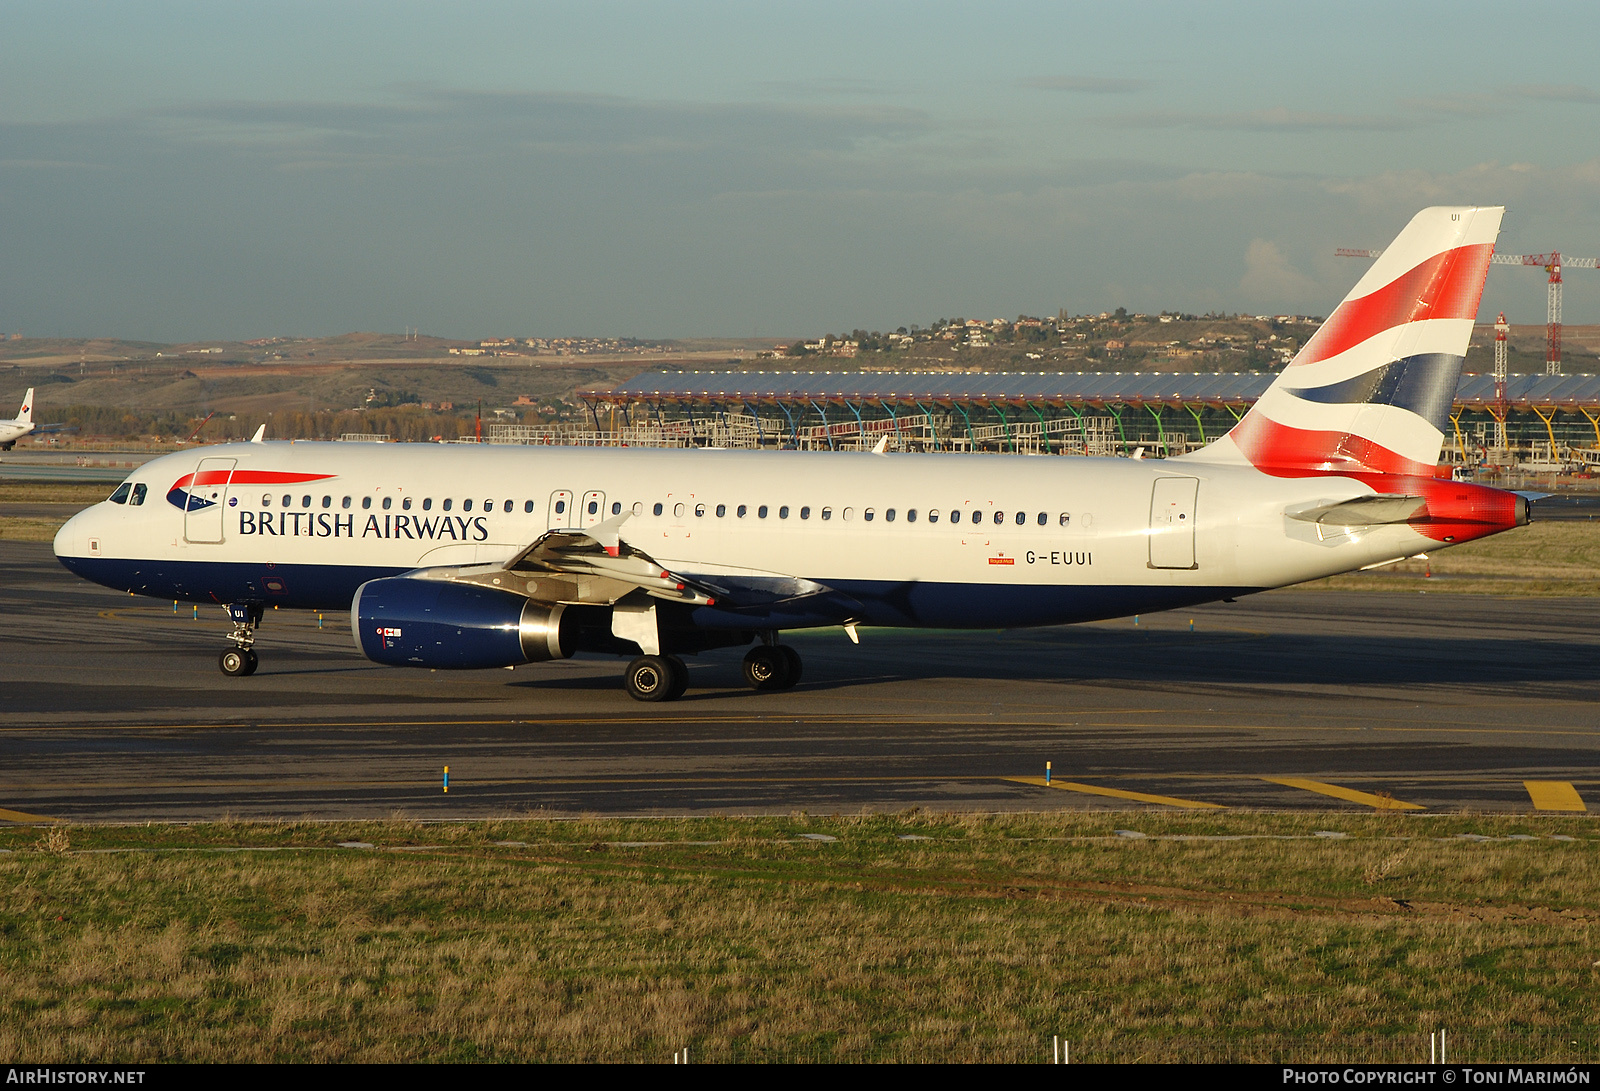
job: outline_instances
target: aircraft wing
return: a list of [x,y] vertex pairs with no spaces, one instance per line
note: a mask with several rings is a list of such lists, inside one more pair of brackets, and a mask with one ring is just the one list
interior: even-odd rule
[[553,530],[542,535],[503,566],[504,571],[530,575],[542,574],[551,577],[573,577],[570,581],[555,578],[550,588],[552,592],[569,582],[575,587],[571,601],[612,601],[636,589],[661,599],[695,605],[712,605],[717,597],[713,589],[669,571],[644,552],[621,539],[620,529],[631,513],[624,513],[588,528]]
[[587,528],[553,530],[545,533],[504,563],[433,567],[412,573],[416,577],[478,584],[523,595],[544,603],[612,605],[637,592],[662,601],[708,607],[754,618],[776,612],[810,617],[847,619],[859,613],[860,603],[819,582],[763,570],[724,568],[688,575],[670,570],[622,537],[620,530],[631,513],[625,513]]

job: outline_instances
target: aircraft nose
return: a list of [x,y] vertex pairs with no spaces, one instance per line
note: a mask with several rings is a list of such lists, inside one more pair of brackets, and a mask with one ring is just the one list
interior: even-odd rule
[[92,509],[86,509],[71,517],[58,531],[53,541],[53,551],[58,558],[77,557],[86,555],[87,551],[88,525],[92,518]]

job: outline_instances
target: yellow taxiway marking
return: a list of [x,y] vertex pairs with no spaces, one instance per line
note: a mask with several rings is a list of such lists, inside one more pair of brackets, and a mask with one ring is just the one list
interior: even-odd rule
[[58,822],[60,819],[0,808],[0,821],[23,823]]
[[1008,781],[1075,792],[1180,808],[1194,809],[1199,808],[1209,809],[1222,808],[1221,804],[1189,800],[1166,796],[1053,779],[1047,783],[1044,777],[1030,776],[1001,778]]
[[1411,810],[1426,809],[1421,805],[1397,800],[1388,795],[1379,795],[1305,778],[1283,777],[1263,777],[1262,780],[1329,796],[1372,807],[1379,810]]
[[1588,809],[1573,784],[1569,782],[1528,780],[1523,782],[1536,810],[1549,811],[1583,812]]

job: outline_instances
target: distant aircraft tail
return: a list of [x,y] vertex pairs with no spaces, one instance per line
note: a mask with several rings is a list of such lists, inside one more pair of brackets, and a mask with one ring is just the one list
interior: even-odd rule
[[1504,209],[1498,207],[1433,207],[1419,211],[1251,409],[1224,438],[1186,457],[1197,461],[1246,462],[1277,476],[1360,473],[1433,475]]
[[32,419],[34,388],[29,388],[26,392],[22,404],[21,409],[16,419],[20,422],[25,423],[30,423]]

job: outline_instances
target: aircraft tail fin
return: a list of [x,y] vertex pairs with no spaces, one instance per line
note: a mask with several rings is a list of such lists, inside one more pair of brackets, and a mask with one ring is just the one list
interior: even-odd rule
[[1473,326],[1504,207],[1437,207],[1424,209],[1413,218],[1239,423],[1222,439],[1187,457],[1197,461],[1245,462],[1274,475],[1368,473],[1433,475]]
[[23,423],[31,423],[32,419],[34,392],[34,388],[29,388],[25,394],[17,420]]

